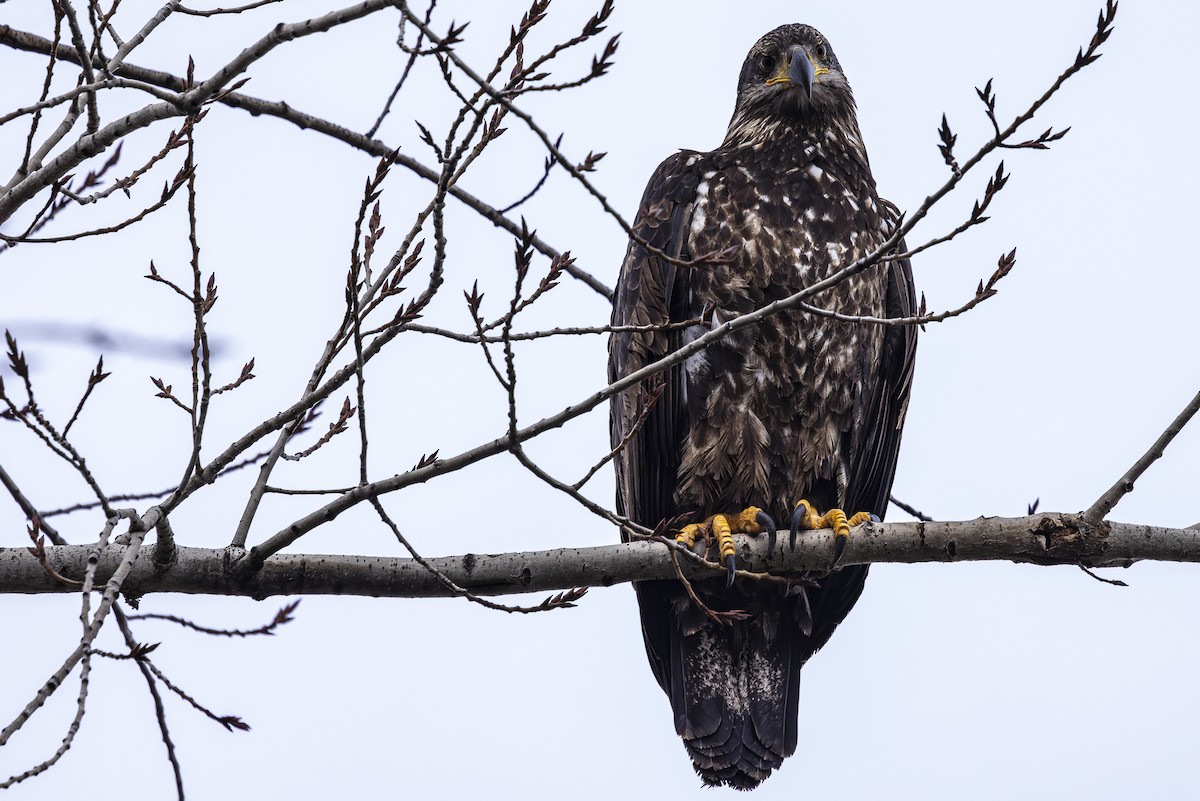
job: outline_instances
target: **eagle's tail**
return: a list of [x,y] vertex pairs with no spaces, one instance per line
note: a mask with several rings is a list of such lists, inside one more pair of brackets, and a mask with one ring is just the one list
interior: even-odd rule
[[800,671],[806,655],[798,649],[800,633],[783,598],[776,607],[766,603],[753,618],[724,626],[705,618],[697,620],[694,606],[677,618],[672,638],[673,651],[667,689],[675,715],[676,730],[682,737],[699,775],[707,785],[725,785],[744,790],[754,789],[796,749]]

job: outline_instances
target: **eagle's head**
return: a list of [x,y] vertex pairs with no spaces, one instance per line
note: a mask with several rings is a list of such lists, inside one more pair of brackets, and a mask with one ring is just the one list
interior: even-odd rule
[[726,140],[727,144],[760,141],[782,126],[793,127],[797,124],[810,128],[826,128],[833,124],[855,122],[855,108],[853,96],[840,64],[827,39],[816,28],[801,24],[790,24],[779,27],[763,36],[751,49],[741,69],[735,109]]

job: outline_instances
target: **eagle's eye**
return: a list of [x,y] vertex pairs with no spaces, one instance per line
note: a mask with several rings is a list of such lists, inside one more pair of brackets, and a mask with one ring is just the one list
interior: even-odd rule
[[818,59],[824,61],[828,56],[828,51],[827,46],[823,43],[817,45],[815,49],[815,53]]
[[769,74],[775,65],[775,60],[771,55],[765,54],[759,54],[756,59],[756,67],[759,72],[763,74]]

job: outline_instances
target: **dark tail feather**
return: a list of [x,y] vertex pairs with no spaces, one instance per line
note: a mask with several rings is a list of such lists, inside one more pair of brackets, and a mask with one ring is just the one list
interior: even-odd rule
[[709,785],[726,785],[746,790],[756,787],[794,751],[797,743],[797,719],[800,669],[804,661],[796,646],[796,624],[785,614],[765,612],[727,627],[706,619],[672,627],[672,659],[667,690],[675,714],[676,726],[702,780]]
[[826,641],[860,596],[867,571],[865,566],[844,567],[818,583],[807,583],[797,592],[782,597],[775,588],[737,587],[731,597],[719,580],[713,594],[701,583],[695,588],[715,609],[743,608],[751,617],[728,626],[713,622],[693,604],[677,581],[652,581],[636,583],[646,650],[656,678],[670,700],[677,729],[704,783],[752,790],[797,749],[799,680],[802,666]]

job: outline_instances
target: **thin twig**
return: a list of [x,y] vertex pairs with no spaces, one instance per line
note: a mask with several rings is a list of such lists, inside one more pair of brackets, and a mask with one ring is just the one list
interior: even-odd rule
[[[390,111],[396,98],[406,82],[417,59],[424,39],[424,33],[419,33],[414,52],[409,52],[409,57],[402,72],[378,117],[366,134],[368,138],[374,137]],[[432,0],[426,12],[425,21],[428,24],[436,7],[437,0]],[[400,22],[400,30],[398,38],[402,42],[404,35],[404,27],[405,19],[402,15]]]
[[572,489],[578,491],[606,464],[613,459],[627,446],[643,427],[666,387],[665,382],[657,382],[651,386],[644,396],[641,410],[633,423],[617,445],[610,450],[604,457],[593,465],[578,481],[571,485]]
[[179,5],[176,10],[180,13],[188,15],[206,17],[221,15],[239,14],[250,10],[280,2],[282,0],[258,0],[241,6],[229,8],[219,8],[208,10],[190,9]]
[[553,596],[535,606],[527,606],[507,605],[488,600],[455,583],[448,576],[419,554],[388,515],[377,498],[370,501],[380,518],[410,555],[414,561],[421,565],[434,579],[452,594],[492,610],[513,613],[528,614],[576,606],[573,602],[583,595],[585,588],[572,588],[567,591],[575,594],[571,597]]
[[1120,479],[1101,496],[1084,514],[1084,519],[1093,524],[1097,524],[1105,518],[1125,495],[1132,491],[1136,480],[1158,459],[1162,456],[1166,448],[1175,437],[1187,424],[1200,408],[1200,392],[1198,392],[1166,429],[1161,434],[1147,452],[1132,465]]
[[891,503],[918,520],[923,521],[933,521],[932,517],[920,511],[914,507],[897,498],[893,495],[889,495],[889,499]]
[[29,500],[24,496],[19,487],[7,472],[0,464],[0,483],[4,486],[30,522],[56,545],[65,545],[66,541],[53,527],[46,523],[43,516]]
[[128,616],[132,620],[165,620],[200,633],[216,636],[244,638],[254,636],[273,636],[277,628],[294,620],[293,613],[301,601],[297,600],[279,609],[271,622],[255,629],[248,630],[232,629],[218,629],[201,626],[187,619],[168,614],[144,613]]
[[[153,500],[164,498],[176,491],[178,486],[174,485],[168,488],[155,492],[114,495],[109,498],[110,503],[122,503],[134,501]],[[101,504],[97,502],[88,502],[51,510],[42,513],[43,517],[53,517],[96,508]],[[262,452],[224,468],[216,474],[217,478],[258,463],[267,456],[267,452]]]
[[[153,675],[145,660],[139,658],[136,662],[145,680],[155,708],[155,714],[168,759],[171,765],[175,782],[178,801],[184,801],[184,789],[181,768],[170,733],[164,705]],[[138,645],[129,627],[124,613],[119,604],[113,606],[115,618],[129,648],[133,651]]]
[[1126,582],[1116,579],[1105,578],[1097,574],[1085,565],[1079,565],[1078,567],[1090,577],[1102,583],[1107,584],[1112,586],[1125,587],[1129,586]]
[[85,390],[78,403],[71,417],[63,430],[63,437],[67,436],[72,426],[78,419],[84,407],[94,388],[110,374],[103,371],[103,358],[101,355],[98,360],[97,366],[89,376]]

